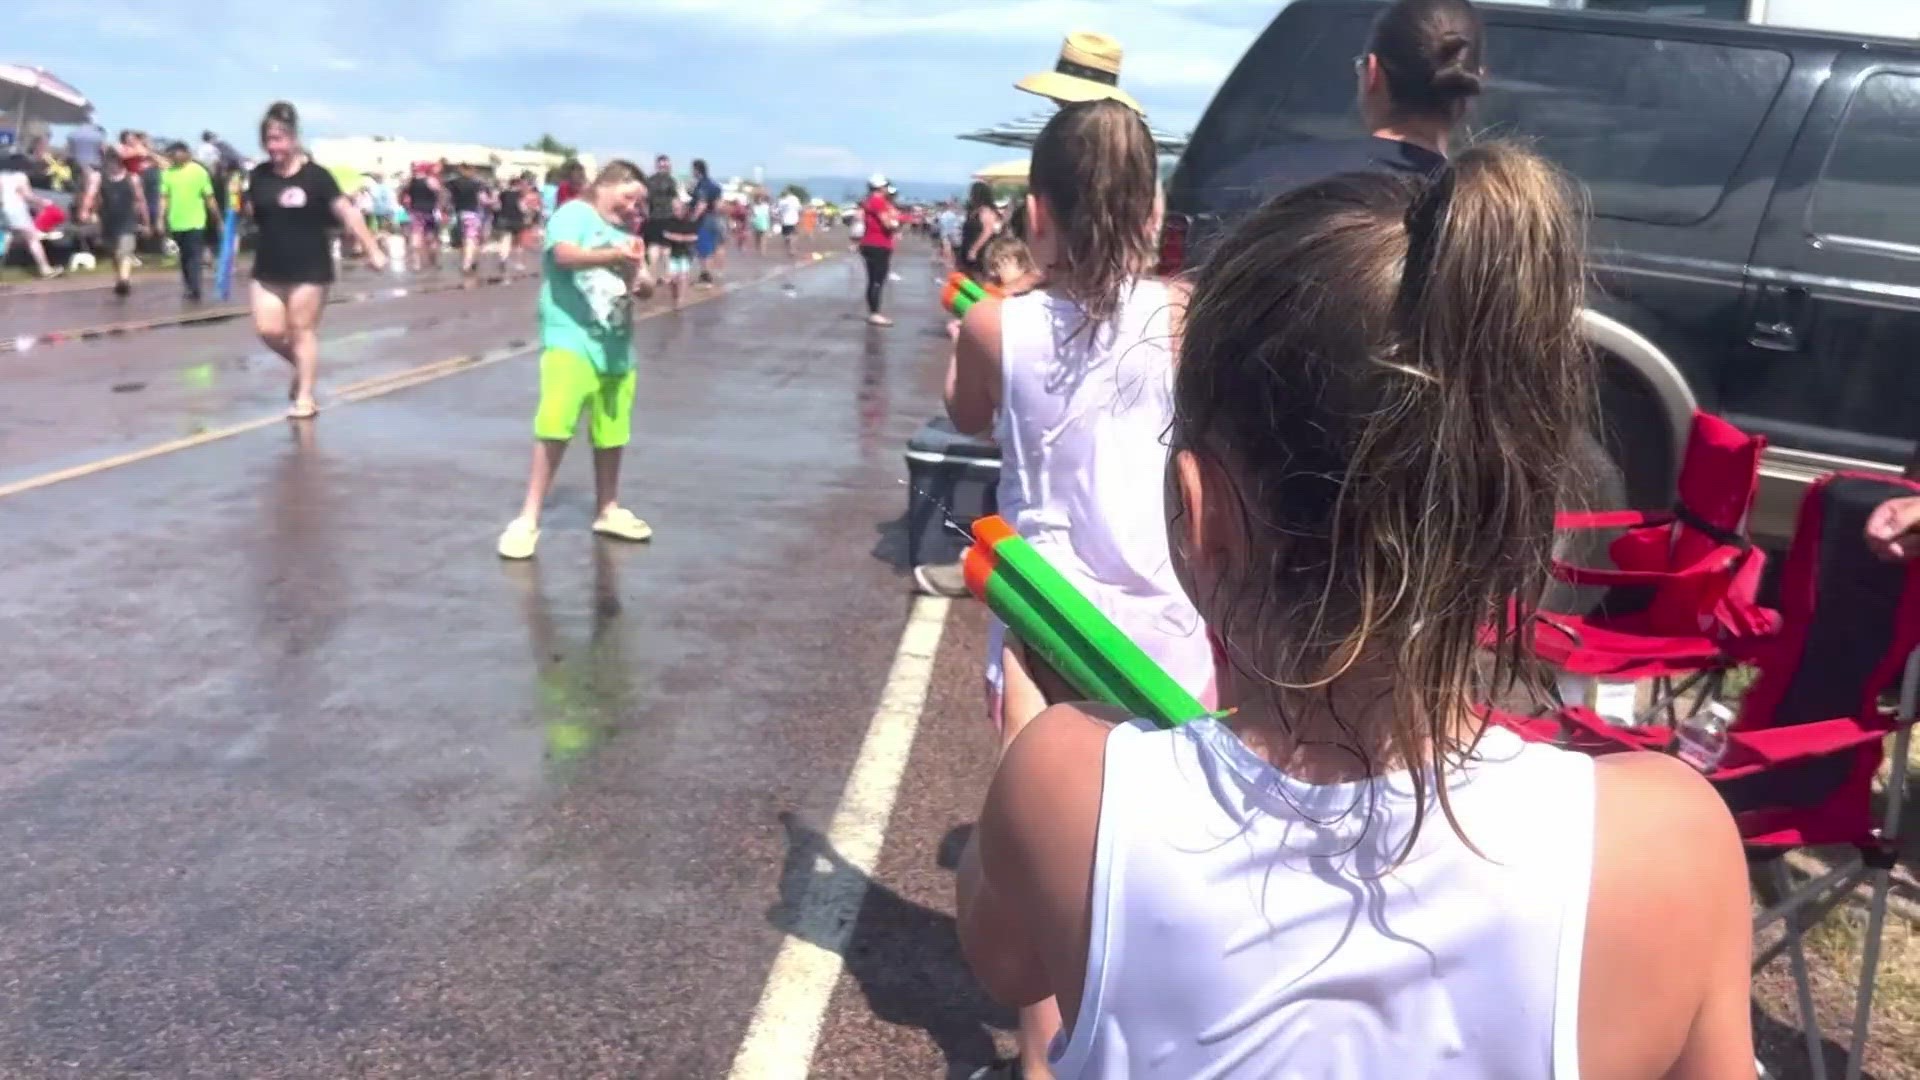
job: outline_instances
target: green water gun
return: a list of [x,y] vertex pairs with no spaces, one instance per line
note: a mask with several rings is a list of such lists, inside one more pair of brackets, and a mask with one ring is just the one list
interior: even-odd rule
[[1105,616],[1000,516],[987,516],[973,522],[972,542],[962,562],[969,590],[993,611],[1023,643],[1033,649],[1077,691],[1088,699],[1120,707],[1165,729],[1212,714]]
[[941,300],[942,306],[957,318],[964,318],[972,306],[990,297],[1004,298],[1004,292],[997,286],[983,285],[962,272],[954,272],[947,279],[942,289]]

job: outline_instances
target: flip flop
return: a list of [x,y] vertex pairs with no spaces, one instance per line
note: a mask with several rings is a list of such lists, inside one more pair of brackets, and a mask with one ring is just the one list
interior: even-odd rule
[[287,418],[295,420],[311,419],[317,416],[320,410],[314,402],[296,402],[287,412]]

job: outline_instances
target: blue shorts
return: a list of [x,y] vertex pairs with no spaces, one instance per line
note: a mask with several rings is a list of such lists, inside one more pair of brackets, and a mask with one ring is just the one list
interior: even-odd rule
[[698,234],[695,250],[697,255],[704,259],[712,256],[720,246],[722,234],[719,229],[711,227],[702,227]]

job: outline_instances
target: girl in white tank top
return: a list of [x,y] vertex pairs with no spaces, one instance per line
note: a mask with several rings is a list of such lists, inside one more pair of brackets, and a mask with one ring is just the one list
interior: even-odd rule
[[[962,431],[994,430],[1003,455],[998,512],[1085,596],[1198,698],[1209,699],[1214,666],[1204,628],[1174,571],[1166,533],[1167,431],[1173,417],[1172,299],[1167,285],[1143,278],[1151,263],[1157,184],[1153,143],[1140,118],[1124,106],[1064,110],[1034,149],[1028,242],[1046,283],[1033,292],[972,310],[962,327],[949,384],[948,411]],[[1010,740],[1050,702],[1072,696],[996,624],[989,643],[988,676],[1004,740]],[[1059,1024],[1044,1002],[1022,1018],[1023,1059],[1029,1075],[1044,1075],[1046,1048]]]
[[[1479,708],[1522,675],[1508,610],[1542,594],[1567,464],[1592,402],[1592,359],[1578,339],[1582,262],[1579,223],[1559,174],[1527,151],[1496,144],[1468,151],[1436,178],[1346,175],[1285,194],[1240,224],[1197,275],[1183,321],[1164,512],[1174,570],[1212,632],[1226,717],[1163,730],[1095,706],[1056,706],[1033,721],[1005,753],[959,876],[961,943],[988,992],[1012,1006],[1056,996],[1064,1025],[1044,1066],[1061,1078],[1589,1078],[1753,1075],[1747,996],[1748,915],[1744,861],[1728,811],[1699,776],[1670,758],[1628,754],[1597,761],[1481,725]],[[1425,29],[1472,15],[1464,0],[1401,0],[1388,14]],[[1486,654],[1477,643],[1490,626],[1508,646]]]

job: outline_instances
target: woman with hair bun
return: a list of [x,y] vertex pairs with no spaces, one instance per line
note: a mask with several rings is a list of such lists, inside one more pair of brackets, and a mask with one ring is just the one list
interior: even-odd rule
[[1335,174],[1373,172],[1415,176],[1433,176],[1449,158],[1454,132],[1487,82],[1483,20],[1471,0],[1397,0],[1378,15],[1360,53],[1354,57],[1358,110],[1368,135],[1277,146],[1249,155],[1215,181],[1224,190],[1238,193],[1233,208],[1245,212],[1284,192]]
[[312,161],[299,141],[297,110],[288,102],[274,102],[260,122],[261,143],[269,159],[252,169],[244,202],[257,227],[257,236],[250,301],[255,327],[262,342],[294,367],[289,393],[291,419],[311,419],[319,411],[314,397],[318,360],[317,329],[335,273],[331,230],[337,225],[351,232],[375,269],[386,267],[385,252],[374,240],[354,202],[342,192],[332,174]]

